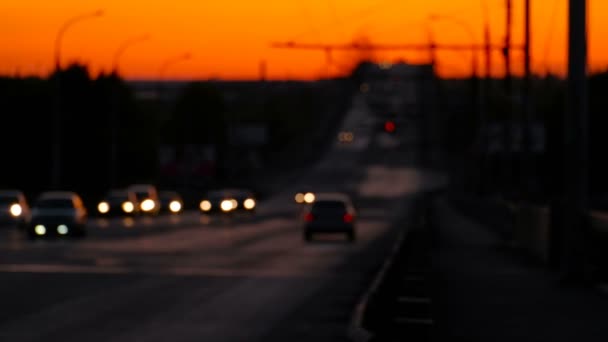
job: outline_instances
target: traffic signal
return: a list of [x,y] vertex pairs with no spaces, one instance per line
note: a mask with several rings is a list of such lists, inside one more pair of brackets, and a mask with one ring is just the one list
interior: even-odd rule
[[395,131],[396,127],[396,126],[394,122],[389,120],[390,121],[386,121],[384,125],[384,130],[389,133],[393,133]]

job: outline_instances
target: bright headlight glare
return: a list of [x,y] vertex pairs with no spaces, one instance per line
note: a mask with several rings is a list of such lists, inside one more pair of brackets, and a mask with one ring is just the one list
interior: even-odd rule
[[44,235],[46,233],[46,229],[45,226],[41,225],[36,225],[34,229],[35,233],[38,235]]
[[66,225],[62,224],[57,227],[57,232],[61,235],[66,235],[68,232],[68,227]]
[[220,205],[221,209],[226,212],[232,210],[233,208],[233,204],[231,200],[223,200]]
[[207,200],[202,200],[200,204],[200,209],[204,211],[209,211],[212,207],[211,202]]
[[106,202],[100,202],[97,207],[99,212],[103,214],[109,212],[109,204]]
[[315,199],[315,195],[312,193],[309,192],[304,195],[304,201],[307,203],[313,203]]
[[169,203],[169,208],[172,212],[176,213],[180,211],[182,207],[181,203],[178,201],[173,201]]
[[254,199],[249,198],[245,200],[243,204],[245,208],[249,210],[254,209],[256,204]]
[[122,208],[124,212],[128,213],[132,213],[133,212],[135,208],[133,203],[129,201],[122,203]]
[[147,212],[151,211],[155,208],[155,204],[153,200],[151,199],[145,199],[141,204],[141,208],[142,210]]
[[17,217],[21,215],[23,210],[20,204],[14,203],[16,204],[11,205],[10,210],[11,215],[15,217]]

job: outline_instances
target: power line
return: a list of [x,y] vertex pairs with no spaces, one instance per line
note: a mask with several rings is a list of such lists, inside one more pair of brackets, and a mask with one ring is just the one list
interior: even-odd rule
[[[379,44],[365,43],[306,43],[300,43],[291,41],[285,42],[276,42],[270,44],[272,48],[302,49],[309,50],[390,50],[426,50],[433,48],[443,50],[459,51],[474,50],[484,50],[487,44],[461,44],[457,43],[443,44],[435,44],[432,46],[428,43]],[[496,45],[491,44],[490,49],[497,50],[503,51],[504,45],[500,44]],[[511,49],[523,49],[523,45],[519,45],[511,44]]]

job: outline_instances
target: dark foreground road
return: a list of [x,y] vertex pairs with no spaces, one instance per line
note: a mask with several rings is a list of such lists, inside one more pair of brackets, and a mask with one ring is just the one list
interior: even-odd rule
[[[371,117],[363,103],[356,98],[344,126],[355,131],[356,140],[349,146],[336,145],[301,179],[260,205],[258,218],[215,219],[188,212],[179,218],[166,217],[135,222],[92,220],[90,238],[82,241],[27,241],[13,231],[0,233],[0,341],[335,341],[346,340],[346,329],[353,308],[390,249],[399,230],[408,228],[403,223],[414,195],[437,180],[435,176],[413,167],[414,146],[404,136],[388,137],[376,134],[366,122]],[[339,236],[322,237],[309,244],[304,243],[296,216],[298,209],[292,195],[303,186],[322,191],[349,191],[355,196],[360,210],[358,239],[353,245]]]

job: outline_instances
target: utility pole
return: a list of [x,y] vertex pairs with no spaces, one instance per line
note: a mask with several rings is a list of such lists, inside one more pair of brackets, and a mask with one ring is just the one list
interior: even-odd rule
[[512,114],[512,103],[513,99],[512,88],[511,61],[511,48],[512,40],[511,36],[512,22],[512,0],[506,0],[506,32],[503,53],[505,61],[505,76],[504,80],[505,96],[507,103],[507,112],[503,120],[504,147],[503,170],[503,189],[505,193],[511,190],[514,173],[514,169],[513,164],[514,160],[512,151],[514,139],[514,128]]
[[491,90],[491,69],[492,65],[491,54],[492,56],[491,39],[488,8],[486,0],[483,2],[484,18],[484,42],[485,68],[484,83],[481,88],[480,101],[479,134],[480,154],[480,192],[482,193],[486,191],[486,184],[492,184],[490,177],[491,173],[488,172],[487,165],[488,124],[488,95]]
[[533,191],[532,187],[534,183],[532,178],[535,174],[535,159],[532,153],[532,122],[533,112],[531,90],[532,92],[531,79],[531,55],[530,51],[531,43],[531,35],[530,4],[531,0],[525,0],[525,5],[524,52],[524,77],[522,105],[523,103],[521,124],[522,134],[522,140],[520,164],[520,177],[522,190],[527,193],[527,199],[531,199],[529,197]]
[[563,265],[566,277],[581,275],[585,276],[584,270],[585,264],[582,257],[585,253],[584,224],[584,218],[586,214],[588,195],[588,122],[587,77],[587,0],[569,0],[569,38],[568,61],[568,84],[567,107],[565,130],[565,151],[566,159],[564,164],[565,172],[564,186],[566,202],[566,208],[569,212],[566,223],[562,247],[564,247],[565,257]]

